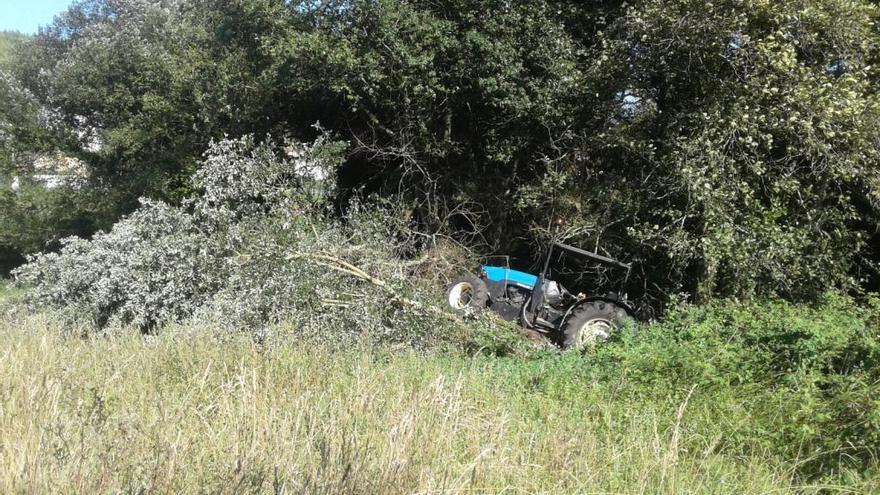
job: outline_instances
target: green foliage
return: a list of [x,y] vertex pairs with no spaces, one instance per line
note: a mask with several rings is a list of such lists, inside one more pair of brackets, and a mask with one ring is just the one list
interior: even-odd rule
[[[449,480],[449,465],[479,481],[467,490],[579,491],[632,492],[649,483],[653,492],[683,493],[827,493],[830,487],[843,492],[876,493],[878,485],[876,466],[876,373],[866,361],[862,384],[852,364],[840,364],[841,353],[875,353],[858,334],[868,326],[876,333],[878,308],[857,308],[844,298],[831,297],[822,305],[807,307],[776,303],[676,309],[672,318],[587,355],[539,351],[516,357],[413,352],[399,347],[352,345],[340,350],[288,338],[301,331],[296,320],[271,326],[257,344],[248,336],[219,332],[204,320],[195,325],[166,327],[161,334],[145,339],[126,331],[97,338],[81,338],[79,326],[65,326],[45,316],[0,320],[0,337],[10,358],[0,361],[10,394],[5,404],[13,412],[0,428],[19,448],[2,450],[8,464],[25,452],[34,465],[26,480],[64,488],[75,471],[92,474],[79,484],[98,492],[133,485],[158,450],[178,453],[155,471],[163,489],[172,492],[224,482],[237,457],[242,438],[248,438],[253,452],[241,469],[255,477],[258,486],[303,480],[303,470],[326,483],[343,479],[372,488],[378,472],[400,473],[400,466],[419,465],[380,491],[387,492],[409,479],[408,491],[425,490],[424,479]],[[56,449],[39,448],[40,424],[55,424]],[[739,361],[747,361],[759,371],[740,374]],[[0,476],[0,483],[21,483],[20,475]],[[124,436],[134,428],[152,431],[155,435]],[[183,442],[195,447],[174,452],[170,447]],[[421,435],[407,441],[392,431]],[[749,350],[736,344],[751,341]]]
[[[470,326],[431,304],[431,290],[410,276],[398,253],[416,249],[407,241],[406,226],[389,221],[391,210],[355,206],[343,220],[328,215],[332,177],[346,146],[322,138],[311,144],[257,145],[251,137],[214,143],[192,185],[201,193],[179,206],[148,200],[107,232],[96,233],[91,240],[74,237],[63,239],[60,252],[37,255],[13,272],[19,285],[29,289],[25,302],[34,310],[57,310],[94,331],[117,330],[135,327],[146,333],[176,323],[212,322],[218,328],[246,332],[258,340],[265,340],[267,328],[284,322],[292,331],[288,337],[344,346],[365,338],[387,344],[401,343],[421,349],[461,345],[471,332],[488,336],[496,325],[487,319]],[[490,344],[494,353],[513,353],[516,349],[513,338],[496,336]]]
[[718,411],[733,406],[739,411],[726,432],[717,439],[719,448],[765,449],[787,459],[799,459],[801,474],[816,476],[853,468],[864,471],[870,468],[880,451],[880,405],[877,401],[880,379],[880,347],[877,339],[880,326],[880,302],[875,297],[867,307],[860,307],[845,297],[830,295],[810,306],[778,302],[740,304],[729,302],[700,307],[686,306],[673,309],[663,321],[623,335],[618,343],[600,348],[591,356],[605,379],[627,384],[627,393],[651,397],[668,397],[668,391],[694,389],[696,406]]
[[13,57],[13,51],[16,45],[27,39],[27,36],[17,32],[9,31],[0,31],[0,68],[5,67]]
[[687,407],[679,418],[678,405],[631,401],[612,389],[578,378],[584,367],[576,355],[524,362],[520,359],[470,358],[402,352],[389,353],[361,347],[332,352],[324,348],[269,340],[257,345],[245,337],[219,336],[206,328],[173,328],[149,340],[130,334],[93,339],[63,337],[71,330],[43,317],[0,323],[0,384],[5,417],[0,427],[5,448],[0,450],[0,463],[11,466],[27,460],[29,469],[0,471],[0,491],[8,494],[29,491],[106,493],[141,490],[165,493],[235,490],[251,493],[379,493],[392,495],[418,493],[533,493],[770,494],[875,493],[880,485],[876,476],[863,480],[841,477],[807,485],[792,478],[793,461],[781,461],[762,451],[747,456],[712,449],[713,436],[726,430],[729,415]]
[[[877,81],[870,61],[877,56],[877,7],[864,2],[800,2],[648,2],[632,9],[617,26],[626,36],[601,54],[627,76],[627,84],[644,102],[642,112],[630,122],[600,136],[603,145],[626,149],[631,165],[622,165],[626,182],[640,184],[631,194],[646,197],[636,205],[620,205],[634,216],[627,233],[649,248],[662,250],[670,261],[661,265],[699,296],[723,294],[749,297],[756,294],[813,295],[830,285],[851,288],[865,281],[850,279],[857,262],[870,272],[861,256],[868,236],[873,235],[877,217],[880,107],[876,102]],[[638,53],[630,67],[618,67],[633,49]]]
[[25,178],[19,178],[19,189],[13,190],[10,186],[9,177],[0,186],[0,275],[8,275],[10,270],[20,264],[25,256],[57,247],[62,238],[74,235],[89,235],[103,226],[101,222],[108,220],[108,209],[112,212],[112,201],[107,197],[99,197],[97,193],[90,190],[79,190],[67,187],[48,189],[41,184],[32,184]]
[[9,280],[0,278],[0,301],[5,302],[11,299],[15,298],[24,292],[20,289],[14,288]]
[[550,342],[535,342],[527,339],[518,325],[504,321],[495,315],[487,312],[467,321],[467,326],[454,338],[460,350],[470,355],[525,358],[533,356],[542,348],[546,350],[556,349]]
[[[122,210],[132,210],[139,195],[178,202],[192,193],[188,180],[210,142],[228,135],[290,136],[307,142],[316,136],[315,121],[353,145],[339,173],[338,205],[360,194],[378,193],[414,205],[410,214],[423,231],[479,232],[497,250],[534,249],[550,237],[590,246],[635,263],[639,290],[658,303],[680,292],[697,299],[770,295],[808,299],[832,288],[863,290],[877,285],[880,106],[877,102],[880,41],[877,4],[863,0],[722,1],[656,0],[635,3],[543,0],[533,2],[342,0],[323,2],[229,1],[87,0],[77,3],[45,31],[16,49],[14,79],[47,114],[49,133],[16,136],[21,149],[50,146],[85,159],[96,176],[109,180],[120,192]],[[31,112],[0,117],[11,122],[33,121]]]
[[[93,240],[69,240],[61,253],[41,256],[18,273],[35,288],[28,301],[41,307],[64,308],[103,327],[134,325],[150,330],[171,323],[199,321],[248,330],[262,345],[271,331],[348,343],[363,337],[421,347],[448,342],[482,357],[466,363],[492,375],[478,390],[485,396],[499,390],[518,400],[510,409],[534,432],[536,418],[570,420],[572,432],[598,423],[613,441],[632,423],[655,432],[650,445],[661,445],[656,423],[643,422],[643,408],[666,411],[671,446],[685,410],[700,420],[684,427],[683,448],[657,449],[665,467],[686,453],[696,466],[716,458],[773,458],[802,476],[838,482],[850,472],[869,477],[880,451],[879,354],[880,302],[859,306],[844,296],[820,296],[832,288],[864,294],[880,285],[880,100],[880,6],[867,0],[649,0],[638,2],[422,0],[273,1],[269,0],[83,0],[35,38],[0,37],[0,254],[32,252],[68,233],[86,233],[102,223],[102,212],[136,212]],[[651,301],[722,299],[710,305],[673,307],[666,318],[583,356],[532,350],[512,328],[486,315],[464,323],[432,310],[430,292],[399,255],[420,253],[415,237],[440,232],[481,235],[498,250],[529,250],[552,238],[592,247],[635,264],[635,279]],[[39,155],[57,151],[84,160],[97,188],[48,190],[26,181],[18,192],[8,187]],[[284,137],[309,143],[324,130],[346,142],[311,148],[333,186],[299,176]],[[392,211],[365,207],[356,199],[376,193],[399,207]],[[569,437],[561,433],[545,443],[564,446],[559,465],[570,459]],[[615,398],[612,406],[592,410],[586,398]],[[394,379],[421,375],[416,365]],[[814,301],[810,304],[783,303],[775,297]]]

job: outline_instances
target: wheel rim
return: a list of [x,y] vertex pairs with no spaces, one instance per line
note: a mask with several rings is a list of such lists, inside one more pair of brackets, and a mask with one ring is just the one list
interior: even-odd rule
[[578,332],[576,342],[576,348],[582,348],[597,343],[605,342],[616,329],[615,325],[609,320],[602,318],[597,318],[586,321],[581,327]]
[[449,292],[448,301],[450,307],[459,310],[469,307],[474,297],[474,289],[473,285],[467,282],[460,282],[452,287]]

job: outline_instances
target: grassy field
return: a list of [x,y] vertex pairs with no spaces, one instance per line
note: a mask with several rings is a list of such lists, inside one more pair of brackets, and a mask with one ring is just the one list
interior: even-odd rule
[[0,325],[0,492],[85,493],[129,492],[318,493],[730,493],[859,492],[871,487],[793,486],[791,467],[758,454],[743,455],[719,450],[713,432],[725,427],[725,418],[694,405],[687,390],[668,392],[676,399],[665,405],[639,404],[605,384],[592,383],[582,369],[590,365],[576,356],[554,356],[528,361],[493,358],[425,357],[406,351],[394,353],[365,349],[337,353],[294,345],[265,348],[240,338],[217,339],[197,330],[177,329],[157,337],[123,336],[85,339],[69,336],[50,320],[35,318]]

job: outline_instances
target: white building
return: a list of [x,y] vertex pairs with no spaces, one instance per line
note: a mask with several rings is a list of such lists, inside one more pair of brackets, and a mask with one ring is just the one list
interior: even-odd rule
[[75,158],[57,152],[53,154],[41,156],[34,161],[28,173],[13,177],[11,184],[12,190],[20,190],[23,177],[41,184],[48,189],[53,189],[61,187],[70,187],[77,188],[81,186],[89,175],[83,162]]

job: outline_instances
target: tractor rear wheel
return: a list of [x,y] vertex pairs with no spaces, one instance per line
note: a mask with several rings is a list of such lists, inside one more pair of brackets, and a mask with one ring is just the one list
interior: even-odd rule
[[591,345],[604,342],[623,327],[632,318],[622,306],[606,301],[591,301],[582,304],[572,311],[564,323],[562,329],[562,349],[583,350]]
[[489,292],[487,284],[481,278],[474,276],[464,276],[456,279],[450,284],[447,290],[447,301],[450,308],[459,312],[469,312],[486,308],[489,301]]

